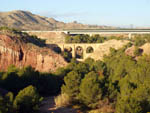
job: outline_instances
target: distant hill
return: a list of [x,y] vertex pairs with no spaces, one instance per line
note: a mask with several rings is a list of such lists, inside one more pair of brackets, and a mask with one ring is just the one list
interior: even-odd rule
[[0,28],[1,26],[5,26],[9,27],[16,28],[23,30],[51,30],[60,29],[58,30],[67,29],[98,29],[113,28],[111,27],[104,26],[90,25],[86,25],[75,22],[71,23],[68,23],[60,22],[52,18],[49,18],[33,14],[32,13],[27,11],[15,10],[16,11],[6,12],[0,12]]

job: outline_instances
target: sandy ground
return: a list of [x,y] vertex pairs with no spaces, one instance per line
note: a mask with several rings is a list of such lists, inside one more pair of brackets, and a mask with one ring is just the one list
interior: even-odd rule
[[40,113],[78,113],[77,110],[70,108],[66,107],[60,108],[56,108],[55,105],[54,101],[54,97],[48,97],[44,99],[41,105],[40,109]]

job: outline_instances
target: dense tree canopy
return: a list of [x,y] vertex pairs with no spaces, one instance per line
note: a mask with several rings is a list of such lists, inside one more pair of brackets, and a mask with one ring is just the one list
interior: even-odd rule
[[[105,104],[106,99],[109,104],[106,107],[114,109],[116,113],[145,113],[149,111],[150,109],[149,93],[150,67],[150,56],[145,55],[143,56],[138,54],[138,60],[131,56],[127,56],[125,53],[126,49],[132,45],[128,44],[122,48],[118,50],[117,50],[110,48],[110,52],[111,51],[110,55],[106,56],[105,57],[103,61],[94,61],[94,60],[90,58],[86,59],[83,63],[78,63],[68,64],[73,66],[70,71],[75,70],[73,71],[77,73],[83,75],[83,76],[79,81],[78,85],[73,84],[81,90],[77,91],[76,95],[79,95],[79,99],[78,102],[79,102],[87,107],[92,108],[97,108],[101,110]],[[67,84],[67,81],[63,81],[65,82],[65,87],[69,87],[71,85]],[[77,75],[72,73],[72,77]],[[65,93],[69,93],[67,91],[63,90]],[[73,81],[70,84],[76,83]],[[69,82],[69,77],[68,80]],[[70,80],[71,81],[71,77]]]
[[88,36],[90,35],[76,35],[74,36],[69,36],[65,37],[65,42],[68,43],[102,43],[107,40],[114,39],[119,39],[120,40],[124,38],[119,37],[111,36],[113,37],[106,37],[98,35]]
[[15,108],[18,113],[27,113],[31,112],[36,111],[39,109],[39,104],[42,98],[41,99],[38,93],[37,94],[36,88],[31,85],[27,87],[20,91],[19,92],[16,97],[13,103],[14,108]]
[[1,72],[0,81],[0,88],[7,90],[5,92],[9,91],[13,92],[5,95],[0,93],[0,113],[28,113],[37,111],[39,107],[40,101],[41,103],[40,95],[45,96],[53,95],[58,93],[60,91],[60,87],[63,82],[63,80],[57,76],[52,75],[54,74],[46,73],[41,73],[37,71],[36,71],[31,67],[25,67],[21,69],[17,68],[14,66],[10,66],[6,72]]

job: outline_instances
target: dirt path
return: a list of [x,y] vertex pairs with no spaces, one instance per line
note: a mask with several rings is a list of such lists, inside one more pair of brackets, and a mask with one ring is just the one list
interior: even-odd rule
[[70,108],[66,107],[60,108],[56,108],[55,105],[54,101],[54,97],[48,97],[44,99],[40,108],[40,113],[78,113],[77,110]]

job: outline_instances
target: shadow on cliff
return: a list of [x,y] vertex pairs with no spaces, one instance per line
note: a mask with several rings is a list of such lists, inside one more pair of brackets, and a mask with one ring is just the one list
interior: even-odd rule
[[56,44],[47,44],[47,47],[59,54],[62,52],[60,47]]

